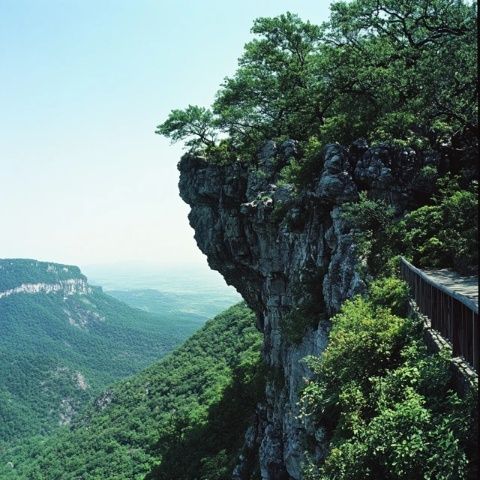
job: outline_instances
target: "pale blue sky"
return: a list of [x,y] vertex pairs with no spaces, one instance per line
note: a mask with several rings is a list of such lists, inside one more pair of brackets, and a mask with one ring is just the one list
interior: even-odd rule
[[245,0],[238,1],[204,0],[0,0],[0,257],[26,257],[75,264],[130,262],[179,263],[204,261],[194,242],[187,218],[188,209],[178,197],[176,164],[182,151],[154,133],[155,126],[163,120],[171,109],[193,104],[209,105],[223,77],[233,73],[254,18],[279,14],[289,10],[318,24],[327,18],[329,1]]

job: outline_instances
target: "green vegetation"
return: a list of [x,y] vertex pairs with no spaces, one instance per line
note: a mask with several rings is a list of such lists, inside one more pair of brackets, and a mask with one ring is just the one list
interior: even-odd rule
[[[63,423],[68,423],[87,401],[97,395],[106,385],[139,371],[169,352],[197,329],[200,325],[196,317],[185,314],[150,314],[130,307],[105,294],[97,287],[91,293],[67,295],[56,293],[14,294],[0,299],[0,451],[9,444],[23,441],[32,434],[47,434]],[[3,285],[12,288],[23,283],[55,282],[71,278],[85,279],[76,267],[30,261],[5,260],[0,263],[0,280]],[[38,267],[38,278],[34,273]]]
[[325,303],[322,290],[323,286],[323,277],[324,273],[323,269],[319,268],[308,272],[304,272],[302,281],[293,286],[292,292],[296,306],[291,309],[289,313],[282,318],[281,328],[282,334],[287,341],[294,344],[301,343],[308,329],[317,327],[320,321],[325,318]]
[[477,247],[478,231],[478,184],[476,180],[463,187],[458,177],[446,176],[438,178],[434,187],[435,193],[428,204],[406,213],[403,217],[395,218],[394,210],[386,202],[367,198],[366,192],[362,192],[357,202],[348,203],[342,206],[343,217],[354,229],[358,255],[367,272],[373,275],[390,274],[395,271],[395,257],[401,254],[411,260],[417,267],[452,268],[463,274],[476,274],[478,270],[478,251]]
[[453,268],[461,273],[478,273],[478,183],[474,182],[466,188],[461,188],[458,178],[443,177],[438,180],[439,187],[437,195],[433,197],[433,204],[424,206],[407,214],[394,229],[400,240],[400,246],[407,256],[413,260],[414,264],[420,267],[448,267]]
[[151,478],[200,480],[225,479],[243,441],[244,432],[264,389],[260,355],[261,337],[255,327],[254,314],[242,304],[231,308],[211,321],[172,354],[137,375],[112,386],[90,404],[84,413],[75,419],[71,427],[62,429],[50,437],[33,439],[28,443],[0,454],[0,478],[5,479],[24,479],[39,480],[62,479],[67,480],[79,478],[127,480],[142,479],[148,474]]
[[369,199],[366,192],[361,192],[358,201],[344,204],[342,207],[342,217],[355,229],[354,236],[357,246],[357,254],[361,264],[363,264],[365,268],[364,274],[368,272],[374,275],[378,274],[384,270],[389,260],[393,255],[392,244],[392,224],[394,216],[394,209],[382,200]]
[[362,136],[372,141],[386,141],[419,146],[439,146],[448,135],[476,119],[476,2],[433,0],[406,1],[388,0],[354,0],[349,2],[339,1],[332,3],[330,21],[320,26],[311,24],[290,13],[273,18],[260,18],[255,21],[252,30],[255,38],[246,45],[235,75],[224,80],[211,109],[191,106],[184,110],[173,110],[167,120],[159,126],[157,132],[175,141],[182,140],[195,152],[203,151],[215,162],[219,156],[225,161],[237,158],[248,160],[264,140],[293,138],[306,147],[312,143],[338,142],[346,144]]
[[408,311],[409,289],[407,284],[403,281],[395,277],[382,277],[372,282],[369,286],[369,300],[375,305],[385,307],[389,307],[393,314],[401,316],[405,316]]
[[[138,374],[138,370],[164,354],[198,326],[198,317],[162,317],[129,308],[97,289],[87,295],[14,295],[0,299],[0,439],[0,477],[7,480],[98,479],[224,480],[231,472],[250,419],[262,394],[267,374],[280,389],[285,379],[280,368],[263,371],[260,353],[261,338],[254,325],[254,314],[241,303],[208,323],[172,354]],[[333,2],[330,21],[319,27],[290,14],[256,20],[236,73],[225,80],[211,109],[190,105],[184,110],[174,110],[156,131],[213,162],[252,161],[266,139],[298,141],[300,156],[287,159],[278,180],[301,189],[322,169],[322,147],[331,141],[347,144],[363,136],[370,144],[381,142],[439,152],[455,132],[476,119],[476,3],[463,0],[354,0]],[[420,266],[452,267],[467,273],[477,264],[477,184],[467,180],[460,166],[459,177],[442,176],[434,166],[425,166],[415,177],[424,198],[411,200],[412,210],[401,216],[386,202],[361,193],[357,202],[342,205],[343,219],[353,230],[363,276],[369,284],[367,295],[347,301],[333,320],[329,344],[323,356],[307,360],[315,375],[302,392],[301,407],[305,422],[317,429],[310,442],[316,447],[323,428],[330,443],[325,463],[317,464],[312,453],[305,466],[305,480],[416,480],[464,480],[470,475],[475,453],[475,397],[460,398],[454,391],[449,366],[450,352],[427,353],[418,321],[407,317],[407,287],[393,276],[401,253]],[[322,271],[306,273],[294,293],[296,306],[281,322],[282,335],[290,344],[300,344],[308,327],[317,325],[323,314]],[[49,282],[72,278],[85,279],[77,268],[26,261],[0,261],[0,292],[26,283]],[[148,293],[114,292],[139,307],[159,308],[165,300]],[[277,203],[273,215],[281,219],[289,207]],[[61,418],[72,422],[47,437]],[[136,373],[102,391],[105,384]],[[289,225],[302,230],[302,219]],[[71,415],[88,401],[82,413]]]
[[[197,286],[197,291],[187,290],[193,288],[188,286],[184,287],[186,291],[182,291],[177,293],[160,291],[155,289],[108,290],[105,293],[130,306],[136,308],[152,313],[156,313],[173,317],[178,315],[179,320],[188,319],[192,320],[197,319],[199,324],[203,325],[204,321],[214,316],[228,308],[240,300],[240,295],[215,286],[208,290],[203,290]],[[192,279],[193,286],[196,280]]]
[[64,280],[73,279],[80,279],[86,281],[86,277],[82,275],[80,269],[75,266],[59,264],[28,259],[0,259],[0,292],[14,288],[19,286],[23,283],[52,283]]
[[318,314],[312,313],[308,305],[300,305],[302,306],[295,307],[287,314],[282,318],[281,328],[282,334],[287,341],[294,344],[300,344],[309,328],[315,328],[318,324],[321,318]]
[[[372,286],[369,299],[358,297],[345,303],[340,313],[333,318],[329,344],[322,357],[311,357],[308,361],[316,376],[304,389],[302,397],[302,411],[306,420],[325,429],[330,441],[330,448],[324,464],[318,465],[311,459],[305,467],[306,480],[415,479],[466,479],[474,463],[467,463],[475,455],[476,439],[475,399],[470,397],[462,399],[454,391],[449,365],[450,351],[428,354],[421,336],[421,326],[413,319],[398,316],[391,311],[402,310],[406,290],[396,279],[386,279]],[[397,294],[383,295],[389,286],[393,286]]]

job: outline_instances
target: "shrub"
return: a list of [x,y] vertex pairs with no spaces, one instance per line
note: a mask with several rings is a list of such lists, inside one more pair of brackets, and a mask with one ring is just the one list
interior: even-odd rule
[[282,319],[281,325],[282,333],[290,343],[297,344],[303,340],[306,332],[309,328],[316,328],[325,315],[325,305],[323,295],[323,278],[325,273],[322,267],[309,271],[304,271],[302,280],[298,280],[292,287],[292,294],[294,298],[296,306],[287,314]]
[[289,159],[288,163],[281,169],[279,176],[279,184],[286,183],[293,185],[299,190],[311,184],[314,179],[318,178],[323,167],[322,143],[315,137],[311,137],[308,141],[302,143],[303,155],[300,160],[293,158]]
[[394,213],[394,209],[383,200],[373,199],[369,199],[366,192],[361,192],[357,202],[351,202],[347,203],[342,206],[342,217],[354,230],[354,237],[357,244],[357,251],[359,256],[365,263],[370,274],[376,275],[384,271],[389,259],[393,256],[391,236]]
[[294,308],[282,318],[281,326],[282,334],[290,343],[295,344],[301,343],[305,335],[306,331],[310,328],[314,328],[318,325],[319,317],[307,306],[299,306]]
[[381,372],[400,361],[400,351],[406,340],[406,333],[411,326],[408,322],[390,313],[387,309],[377,308],[362,297],[356,297],[355,299],[345,302],[340,313],[332,318],[332,328],[328,347],[321,357],[309,357],[307,361],[309,366],[321,379],[318,401],[321,405],[329,424],[336,425],[340,419],[342,410],[340,399],[344,393],[344,388],[352,388],[352,382],[366,391],[372,375]]
[[406,315],[408,310],[409,288],[405,282],[395,277],[383,277],[372,282],[369,286],[369,297],[372,302],[377,305],[389,308],[395,315],[404,316]]
[[[315,424],[325,426],[330,440],[330,449],[324,462],[317,465],[307,453],[304,475],[305,480],[355,480],[364,479],[403,480],[430,479],[455,480],[466,479],[470,468],[468,462],[475,454],[475,417],[476,396],[463,399],[453,392],[449,363],[450,351],[429,355],[422,340],[419,326],[411,320],[393,315],[389,310],[398,308],[398,300],[405,297],[406,289],[399,280],[388,278],[371,284],[369,300],[359,297],[345,303],[340,313],[333,318],[329,344],[322,357],[310,357],[308,363],[316,376],[303,390],[301,397],[301,414]],[[390,284],[394,293],[386,300],[382,299]],[[380,307],[383,302],[389,308]]]
[[478,236],[478,220],[477,213],[478,207],[477,184],[473,182],[468,190],[460,188],[458,179],[451,179],[447,178],[438,182],[440,193],[434,200],[434,204],[424,206],[405,215],[395,228],[395,234],[400,240],[400,246],[408,256],[412,258],[414,264],[420,267],[444,267],[453,268],[462,273],[476,273],[478,262],[477,240]]

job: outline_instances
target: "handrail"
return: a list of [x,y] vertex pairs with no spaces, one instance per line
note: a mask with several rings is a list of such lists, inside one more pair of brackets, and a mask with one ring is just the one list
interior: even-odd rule
[[478,303],[439,283],[401,257],[400,272],[402,277],[410,287],[411,294],[421,313],[428,317],[432,328],[439,332],[443,338],[451,343],[454,356],[462,356],[478,372],[480,368],[480,360],[479,356],[480,348],[478,309]]
[[473,311],[478,314],[478,304],[472,300],[465,296],[460,294],[449,288],[443,285],[438,283],[421,270],[414,266],[403,257],[400,257],[401,261],[411,270],[413,271],[418,275],[424,280],[436,288],[443,291],[447,294],[453,297],[460,302]]

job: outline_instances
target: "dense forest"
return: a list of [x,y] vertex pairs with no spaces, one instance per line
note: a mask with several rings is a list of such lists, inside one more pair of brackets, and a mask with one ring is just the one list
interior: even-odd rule
[[[358,198],[341,205],[341,218],[351,230],[359,263],[358,272],[367,287],[363,295],[347,301],[339,314],[330,319],[330,342],[323,355],[307,359],[315,375],[302,392],[302,416],[314,426],[305,446],[306,458],[302,473],[306,479],[475,479],[478,469],[475,395],[458,395],[449,366],[452,351],[428,352],[422,337],[422,326],[406,312],[407,286],[398,278],[400,254],[422,268],[451,268],[462,274],[478,274],[478,166],[477,7],[475,2],[438,0],[405,1],[381,0],[333,1],[329,21],[318,27],[290,13],[273,18],[258,18],[251,29],[255,39],[246,44],[235,74],[223,82],[211,107],[195,106],[173,110],[156,131],[175,142],[182,141],[188,150],[185,157],[226,168],[244,164],[257,174],[259,185],[267,169],[259,165],[264,145],[289,145],[291,154],[271,159],[269,175],[280,164],[275,187],[261,196],[257,204],[274,205],[266,221],[279,223],[284,234],[294,236],[302,231],[302,219],[292,220],[288,205],[277,202],[276,187],[295,193],[299,204],[313,194],[323,169],[328,144],[336,143],[346,159],[354,162],[365,152],[386,161],[388,174],[412,178],[401,202],[378,196],[357,178]],[[288,342],[300,344],[310,329],[325,321],[321,306],[322,294],[312,293],[304,281],[305,302],[283,318],[282,333]],[[328,451],[322,459],[318,449],[324,434],[328,440]],[[341,172],[339,159],[327,167],[337,173]],[[419,156],[425,160],[418,170],[411,162]],[[353,174],[355,166],[346,166],[343,175]]]
[[86,277],[83,275],[78,267],[69,265],[56,264],[49,262],[42,262],[30,259],[0,259],[0,292],[14,288],[27,283],[48,283],[57,282],[70,279],[78,279],[86,281]]
[[451,352],[448,348],[434,354],[428,351],[422,333],[423,325],[417,318],[408,316],[408,286],[394,277],[385,277],[371,283],[367,295],[346,302],[341,311],[332,320],[329,345],[321,357],[311,357],[307,359],[316,376],[302,391],[302,415],[313,423],[320,422],[326,430],[330,443],[329,453],[321,465],[313,461],[307,461],[304,478],[308,480],[407,479],[456,479],[475,478],[478,466],[478,429],[477,398],[475,390],[461,396],[457,391],[450,366]]
[[[401,252],[420,266],[451,267],[463,273],[476,273],[478,264],[477,247],[478,218],[476,214],[478,185],[477,144],[477,43],[476,2],[437,0],[406,1],[386,0],[356,0],[349,2],[332,2],[330,21],[318,26],[289,13],[273,18],[257,18],[252,29],[255,38],[246,45],[235,74],[224,81],[211,108],[190,105],[186,109],[173,111],[156,132],[175,141],[183,141],[188,150],[216,163],[251,162],[266,140],[284,141],[293,138],[300,153],[289,158],[281,173],[282,182],[303,190],[322,169],[322,150],[328,143],[337,142],[355,149],[370,144],[386,151],[395,147],[404,149],[405,164],[397,167],[408,169],[408,151],[431,153],[432,161],[416,173],[416,192],[409,200],[410,213],[390,232],[389,245],[395,243]],[[371,226],[364,226],[369,232],[384,225],[375,225],[376,218],[363,217]],[[446,155],[447,160],[435,161],[435,152]],[[357,210],[358,222],[365,212]]]
[[171,355],[140,373],[110,387],[91,403],[82,415],[74,419],[70,428],[64,428],[49,438],[35,437],[23,445],[0,454],[0,476],[6,479],[72,479],[76,478],[142,480],[150,471],[153,478],[182,479],[206,478],[219,480],[226,478],[233,467],[237,453],[243,442],[243,435],[257,402],[262,397],[264,372],[260,360],[261,337],[255,326],[254,314],[240,303],[209,322]]
[[[195,331],[202,324],[196,316],[178,313],[151,314],[132,308],[105,294],[98,288],[92,288],[88,294],[65,294],[61,292],[18,293],[0,299],[0,421],[0,449],[13,442],[19,442],[33,434],[46,434],[63,423],[68,423],[87,401],[99,394],[102,389],[112,382],[137,372],[170,351]],[[11,288],[26,283],[52,283],[73,278],[86,280],[77,267],[23,260],[3,260],[0,264],[0,281]]]
[[211,109],[195,106],[173,111],[165,122],[158,127],[158,132],[176,141],[181,139],[189,147],[225,161],[240,157],[249,160],[250,156],[265,139],[294,139],[301,142],[306,152],[313,153],[319,144],[338,142],[346,145],[362,137],[369,141],[394,142],[411,146],[433,147],[441,145],[455,131],[476,120],[476,2],[438,0],[402,1],[388,0],[356,0],[349,2],[332,2],[330,21],[318,27],[290,13],[273,18],[259,18],[251,29],[256,38],[247,44],[235,75],[225,80]]

